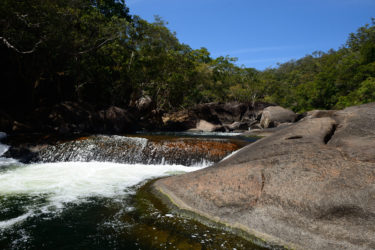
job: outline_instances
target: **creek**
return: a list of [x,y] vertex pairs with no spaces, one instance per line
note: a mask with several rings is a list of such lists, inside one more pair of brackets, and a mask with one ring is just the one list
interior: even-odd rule
[[[149,192],[150,182],[157,178],[199,170],[219,161],[226,156],[254,140],[246,141],[234,134],[221,134],[155,133],[157,134],[115,135],[92,135],[35,147],[35,153],[29,163],[23,163],[3,155],[9,150],[9,146],[0,143],[0,249],[264,249],[221,228],[204,225],[194,220],[172,213]],[[0,137],[6,137],[1,132]]]

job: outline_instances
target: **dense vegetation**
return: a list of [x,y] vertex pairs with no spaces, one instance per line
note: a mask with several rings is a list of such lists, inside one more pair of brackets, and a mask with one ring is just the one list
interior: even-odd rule
[[235,65],[235,58],[225,57],[212,58],[206,48],[194,49],[179,42],[174,33],[169,30],[161,19],[156,17],[155,22],[150,23],[137,16],[131,16],[123,0],[30,0],[26,1],[2,0],[0,6],[0,41],[1,65],[0,107],[6,112],[21,117],[37,107],[51,105],[64,101],[87,102],[98,108],[113,105],[126,108],[143,95],[151,96],[155,110],[161,111],[171,111],[204,102],[236,100],[250,102],[261,100],[280,104],[300,112],[316,108],[322,109],[339,108],[351,105],[375,101],[375,20],[351,34],[345,46],[336,51],[317,52],[297,60],[281,64],[276,68],[261,71],[251,68],[239,67]]

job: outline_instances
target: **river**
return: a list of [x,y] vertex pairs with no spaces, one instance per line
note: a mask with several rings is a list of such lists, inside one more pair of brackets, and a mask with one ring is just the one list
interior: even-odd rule
[[[6,144],[0,144],[0,249],[263,249],[261,247],[232,234],[220,228],[206,226],[196,221],[172,213],[149,192],[149,183],[154,179],[175,174],[180,174],[205,168],[246,144],[243,140],[235,139],[236,134],[162,134],[140,135],[116,136],[98,135],[78,138],[40,147],[36,156],[28,163],[21,163],[15,159],[3,156],[10,149]],[[0,139],[6,135],[1,132]]]

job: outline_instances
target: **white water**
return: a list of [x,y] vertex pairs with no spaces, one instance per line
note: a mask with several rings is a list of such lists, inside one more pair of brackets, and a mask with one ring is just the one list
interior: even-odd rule
[[[19,162],[16,160],[11,158],[7,158],[1,156],[8,151],[9,147],[10,146],[6,145],[0,143],[0,168],[5,165],[9,165]],[[0,140],[4,139],[6,136],[7,135],[3,132],[0,132]],[[1,185],[0,187],[1,189]]]
[[[162,176],[170,175],[176,173],[195,171],[203,167],[187,167],[179,165],[164,165],[122,164],[106,162],[60,162],[58,163],[49,163],[25,165],[2,172],[0,172],[0,196],[6,197],[14,195],[41,196],[47,197],[47,204],[37,208],[38,211],[48,212],[55,209],[63,209],[65,204],[73,202],[84,202],[86,198],[93,197],[113,197],[126,194],[130,192],[127,188],[138,184],[145,180]],[[33,215],[36,208],[31,208],[27,213],[18,217],[5,221],[0,221],[0,228],[5,228],[22,221]]]
[[[48,213],[63,209],[66,204],[84,202],[91,197],[115,197],[119,195],[125,195],[135,191],[129,188],[149,179],[168,175],[177,174],[194,171],[205,167],[206,165],[192,167],[188,167],[180,165],[155,165],[133,164],[124,164],[109,162],[65,162],[51,163],[29,164],[27,165],[19,163],[16,159],[1,157],[10,147],[0,143],[0,197],[7,198],[7,197],[24,195],[30,197],[42,197],[46,198],[46,202],[37,206],[30,206],[25,213],[17,217],[2,221],[0,221],[0,229],[8,228],[27,219],[32,216],[36,216],[41,213]],[[5,137],[5,134],[0,134],[1,138]]]
[[197,170],[200,167],[187,167],[179,165],[144,165],[138,164],[134,165],[103,162],[60,162],[58,163],[49,163],[26,165],[0,174],[0,195],[21,194],[37,195],[46,194],[49,196],[49,200],[57,203],[72,202],[82,198],[94,196],[110,197],[118,194],[122,194],[126,188],[137,184],[147,179],[158,177],[181,171],[185,172]]

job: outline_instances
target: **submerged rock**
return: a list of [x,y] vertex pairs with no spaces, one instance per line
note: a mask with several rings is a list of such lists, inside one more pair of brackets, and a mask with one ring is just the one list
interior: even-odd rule
[[234,228],[238,228],[249,234],[264,239],[273,244],[299,249],[375,249],[375,102],[335,112],[321,112],[282,129],[267,137],[247,146],[228,158],[211,167],[183,175],[170,177],[156,181],[154,185],[154,190],[180,208]]

